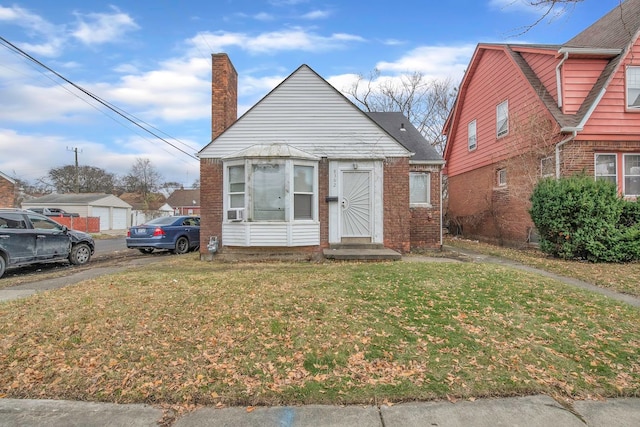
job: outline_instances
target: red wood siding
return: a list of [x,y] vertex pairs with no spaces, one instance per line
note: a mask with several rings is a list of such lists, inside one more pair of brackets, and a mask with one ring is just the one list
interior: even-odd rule
[[528,53],[525,52],[521,55],[539,78],[546,89],[557,103],[558,98],[557,94],[556,67],[560,60],[554,55]]
[[578,134],[578,140],[585,140],[596,139],[613,141],[622,139],[634,141],[640,141],[640,111],[626,111],[626,85],[625,80],[626,66],[632,64],[632,56],[635,60],[633,64],[639,66],[638,59],[640,55],[640,44],[637,40],[632,54],[628,55],[615,74],[607,88],[606,92],[585,126],[584,130]]
[[[447,176],[454,176],[495,163],[513,154],[517,145],[526,142],[516,135],[517,117],[527,121],[533,115],[545,115],[540,100],[524,77],[503,50],[487,49],[478,61],[477,67],[465,93],[458,125],[449,136],[450,149],[447,160]],[[505,100],[509,100],[509,134],[500,138],[496,137],[496,106]],[[470,152],[467,147],[467,124],[474,119],[477,121],[477,149]]]
[[604,59],[573,59],[570,57],[564,64],[562,68],[563,102],[563,112],[566,114],[575,114],[579,109],[601,74],[608,61]]

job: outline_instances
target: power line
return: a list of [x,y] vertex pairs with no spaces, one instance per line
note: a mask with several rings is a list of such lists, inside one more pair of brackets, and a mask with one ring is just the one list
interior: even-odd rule
[[[140,124],[139,121],[152,128],[167,135],[167,134],[157,129],[118,107],[103,99],[73,82],[27,53],[4,38],[0,35],[0,40],[7,49],[11,50],[50,72],[83,93],[139,128],[148,133],[179,151],[195,160],[200,160],[192,154],[178,147]],[[185,146],[194,149],[174,138],[173,138]],[[133,117],[135,120],[129,117]]]

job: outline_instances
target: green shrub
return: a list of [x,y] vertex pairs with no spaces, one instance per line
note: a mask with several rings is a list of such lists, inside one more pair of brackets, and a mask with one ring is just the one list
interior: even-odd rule
[[581,175],[556,180],[549,178],[539,181],[531,197],[532,206],[530,212],[531,217],[540,235],[540,249],[556,257],[567,259],[583,259],[595,262],[624,262],[640,259],[640,205],[636,202],[626,201],[619,196],[613,183]]

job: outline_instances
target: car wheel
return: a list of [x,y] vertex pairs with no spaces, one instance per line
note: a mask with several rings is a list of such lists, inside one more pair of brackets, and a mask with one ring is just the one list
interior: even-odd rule
[[72,264],[77,265],[81,265],[85,264],[90,261],[91,254],[91,250],[88,244],[84,243],[79,243],[74,245],[69,256],[69,260]]
[[0,255],[0,277],[2,277],[5,271],[6,267],[6,262],[3,256]]
[[177,240],[175,248],[174,253],[179,254],[184,254],[188,252],[189,250],[189,242],[187,238],[185,237],[181,237]]
[[152,248],[141,248],[137,249],[142,253],[145,254],[150,254],[155,250]]

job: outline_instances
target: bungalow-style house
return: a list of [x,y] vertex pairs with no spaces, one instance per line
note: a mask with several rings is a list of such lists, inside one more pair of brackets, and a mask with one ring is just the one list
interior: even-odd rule
[[201,258],[208,259],[214,257],[208,244],[213,237],[218,241],[217,251],[236,253],[294,253],[312,256],[349,244],[359,248],[390,250],[403,253],[415,248],[439,249],[441,245],[441,169],[444,161],[401,113],[364,113],[307,65],[302,65],[241,117],[237,119],[237,73],[226,54],[213,54],[212,59],[212,141],[199,152],[201,164]]
[[638,40],[640,25],[640,0],[626,0],[595,23],[564,44],[554,45],[512,44],[478,44],[460,86],[457,100],[444,128],[448,142],[444,153],[448,183],[449,203],[447,217],[451,231],[501,244],[520,245],[530,242],[536,235],[528,212],[531,192],[540,177],[558,177],[581,173],[616,183],[621,196],[635,198],[640,194],[640,44]]
[[7,207],[11,208],[15,206],[16,190],[16,181],[7,175],[0,171],[0,207]]
[[200,189],[177,189],[171,193],[171,194],[167,199],[167,204],[171,206],[175,215],[200,215]]

